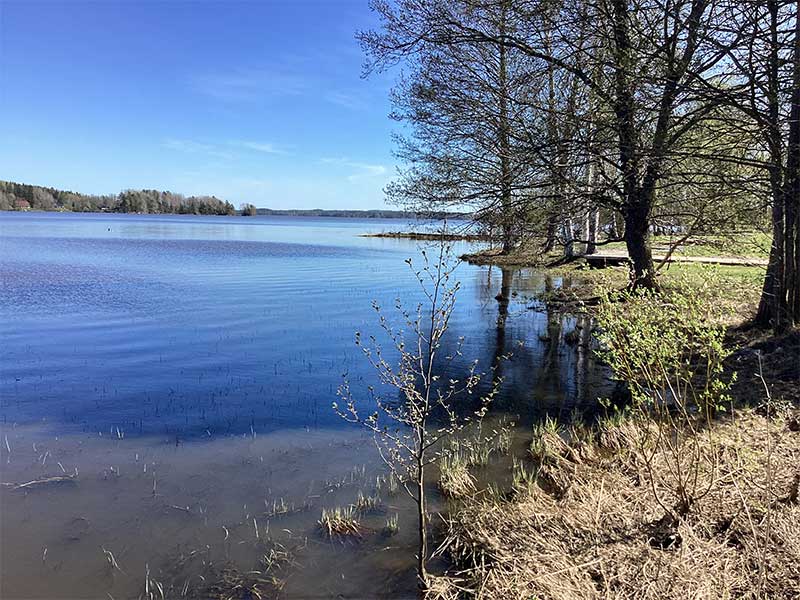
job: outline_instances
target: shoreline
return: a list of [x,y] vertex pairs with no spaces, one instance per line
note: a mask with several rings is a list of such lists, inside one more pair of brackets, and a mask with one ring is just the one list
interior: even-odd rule
[[[518,459],[511,491],[499,495],[487,489],[465,498],[448,522],[445,544],[454,569],[435,581],[441,597],[476,597],[500,600],[524,590],[543,600],[604,597],[609,588],[620,590],[619,598],[672,599],[719,594],[742,597],[757,584],[769,598],[795,598],[785,591],[800,589],[800,574],[797,570],[800,524],[800,385],[800,329],[778,337],[749,325],[759,298],[762,268],[745,258],[739,261],[705,262],[694,260],[666,264],[659,274],[663,289],[701,297],[708,304],[726,307],[716,324],[724,329],[724,344],[731,352],[723,364],[725,376],[731,378],[728,409],[713,418],[707,430],[684,424],[676,427],[676,435],[697,445],[699,456],[718,457],[698,468],[704,492],[698,492],[691,512],[677,518],[669,486],[674,469],[668,449],[652,445],[656,420],[645,422],[611,410],[594,425],[547,423],[529,433],[529,450]],[[530,268],[572,279],[570,289],[544,294],[540,300],[566,312],[591,312],[604,293],[626,288],[629,269],[624,265],[597,267],[587,261],[521,253],[504,256],[491,250],[461,256],[467,262],[507,269]],[[643,572],[666,573],[644,593],[626,593],[640,583]],[[760,575],[764,561],[770,561],[765,577]]]
[[[288,210],[266,209],[258,208],[256,214],[242,214],[241,210],[235,210],[230,213],[159,212],[124,211],[114,210],[80,210],[24,208],[25,209],[0,209],[0,213],[47,214],[55,213],[62,214],[101,214],[120,215],[124,214],[141,215],[209,216],[273,217],[351,219],[403,221],[401,220],[441,220],[438,216],[429,217],[392,211],[382,211],[378,209],[352,210],[304,209]],[[412,237],[414,232],[389,232],[384,237]],[[469,218],[462,215],[450,215],[447,219],[462,219]]]
[[479,242],[491,242],[491,237],[483,234],[461,234],[439,233],[411,232],[399,232],[362,233],[357,237],[405,239],[428,241],[456,241]]

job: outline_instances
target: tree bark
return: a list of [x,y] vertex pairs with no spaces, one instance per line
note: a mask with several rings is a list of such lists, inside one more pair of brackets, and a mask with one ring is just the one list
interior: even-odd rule
[[788,325],[800,325],[800,0],[795,1],[795,28],[794,35],[792,88],[790,98],[789,133],[784,190],[785,230],[785,252]]
[[430,585],[427,569],[428,546],[427,533],[427,519],[426,502],[424,486],[424,466],[423,457],[419,457],[417,465],[418,472],[417,483],[417,499],[419,535],[418,544],[418,583],[420,590],[424,592],[428,590]]
[[565,258],[572,258],[575,256],[574,243],[574,225],[571,217],[568,216],[563,219],[564,249],[564,254]]
[[545,254],[552,251],[556,243],[558,219],[556,215],[552,215],[548,218],[545,242],[542,251]]
[[600,213],[599,209],[596,207],[589,212],[589,220],[588,239],[586,247],[586,254],[591,255],[597,253],[597,238],[599,227],[599,223]]
[[[508,254],[513,251],[516,244],[514,233],[513,199],[512,195],[513,177],[511,163],[511,154],[510,131],[507,51],[506,45],[499,44],[499,130],[500,168],[501,166],[500,183],[503,238],[502,254]],[[504,1],[500,17],[500,33],[503,37],[506,33],[506,17],[507,5]]]
[[652,289],[658,289],[655,272],[649,240],[649,220],[650,202],[643,200],[625,208],[624,215],[625,231],[624,238],[627,250],[632,263],[632,271],[631,284],[634,289],[641,287]]
[[772,201],[772,227],[773,237],[768,264],[755,324],[764,327],[771,326],[776,333],[783,331],[787,324],[785,293],[786,258],[785,249],[785,190],[783,178],[783,162],[781,138],[779,94],[779,67],[778,4],[776,0],[768,0],[768,10],[770,17],[770,48],[767,77],[767,101],[768,105],[767,126],[765,133],[770,155],[770,166],[769,170]]
[[646,196],[639,185],[639,175],[640,169],[638,147],[638,139],[634,115],[634,97],[631,89],[629,67],[632,63],[631,48],[629,36],[629,24],[628,5],[625,0],[614,0],[614,37],[616,49],[614,66],[615,104],[614,108],[616,117],[621,175],[623,180],[623,217],[625,225],[625,240],[628,254],[632,263],[632,286],[658,289],[649,243],[649,218],[652,198]]

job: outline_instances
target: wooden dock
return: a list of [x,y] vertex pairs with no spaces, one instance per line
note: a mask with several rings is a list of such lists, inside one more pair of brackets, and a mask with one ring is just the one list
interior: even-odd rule
[[[726,257],[684,256],[672,254],[665,262],[674,263],[690,263],[713,264],[728,266],[753,266],[766,267],[769,260],[756,258]],[[627,254],[623,253],[598,253],[583,256],[591,266],[600,267],[619,265],[625,264],[629,262],[629,258]],[[653,260],[657,265],[665,260],[664,256],[653,255]]]

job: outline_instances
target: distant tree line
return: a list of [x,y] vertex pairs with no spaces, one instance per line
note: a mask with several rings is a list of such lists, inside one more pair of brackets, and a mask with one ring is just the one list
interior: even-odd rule
[[371,0],[381,26],[358,34],[367,55],[366,73],[402,65],[402,74],[392,94],[394,118],[403,124],[396,151],[405,164],[399,177],[386,188],[390,200],[409,210],[472,209],[480,220],[503,231],[503,252],[540,244],[544,252],[560,246],[565,256],[593,252],[604,243],[623,241],[632,260],[632,286],[659,289],[651,247],[652,234],[673,233],[677,244],[694,234],[759,229],[772,232],[774,240],[757,322],[780,329],[800,322],[800,0]]
[[105,212],[168,214],[232,215],[236,212],[232,204],[213,196],[187,196],[166,191],[150,190],[125,190],[116,195],[89,195],[39,186],[12,182],[0,181],[0,210],[27,210],[89,212]]
[[414,210],[375,210],[275,209],[258,208],[251,203],[242,203],[238,212],[233,204],[213,196],[186,196],[171,192],[145,189],[141,190],[125,190],[116,195],[90,195],[40,186],[4,181],[0,181],[0,210],[30,210],[51,211],[171,214],[266,216],[283,216],[399,219],[472,220],[473,214],[425,209]]

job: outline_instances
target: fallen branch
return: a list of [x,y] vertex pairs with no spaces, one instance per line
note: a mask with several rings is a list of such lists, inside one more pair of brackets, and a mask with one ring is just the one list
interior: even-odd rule
[[34,480],[19,484],[3,484],[6,485],[10,485],[12,490],[19,490],[52,483],[77,482],[77,474],[72,475],[52,476],[39,478]]

